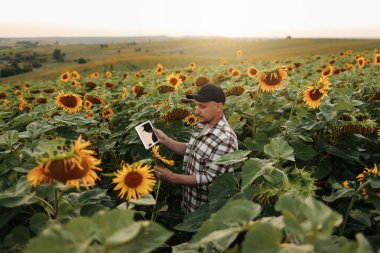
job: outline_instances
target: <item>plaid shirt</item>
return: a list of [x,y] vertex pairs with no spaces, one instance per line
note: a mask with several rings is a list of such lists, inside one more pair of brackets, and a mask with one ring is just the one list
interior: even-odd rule
[[209,184],[218,176],[224,173],[234,171],[234,167],[225,165],[211,165],[210,162],[230,152],[236,151],[238,148],[238,144],[236,135],[229,125],[224,115],[216,124],[203,133],[202,130],[205,125],[200,123],[196,125],[190,140],[186,145],[186,150],[184,158],[183,168],[184,174],[196,176],[197,186],[193,187],[184,186],[183,190],[182,209],[183,213],[186,214],[194,211],[208,201]]

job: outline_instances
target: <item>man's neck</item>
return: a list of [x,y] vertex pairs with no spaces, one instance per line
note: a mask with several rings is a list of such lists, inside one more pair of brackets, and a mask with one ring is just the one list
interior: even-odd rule
[[208,123],[207,124],[208,127],[210,128],[214,126],[217,122],[223,118],[223,113],[221,114],[216,117],[215,118],[214,120]]

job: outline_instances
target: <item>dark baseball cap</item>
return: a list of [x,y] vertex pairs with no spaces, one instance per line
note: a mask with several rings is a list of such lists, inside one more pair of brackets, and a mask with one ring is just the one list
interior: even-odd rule
[[225,99],[226,99],[224,92],[222,88],[216,85],[212,84],[206,84],[202,86],[198,92],[198,94],[192,94],[186,95],[187,100],[188,99],[193,99],[200,102],[209,102],[211,101],[225,103]]

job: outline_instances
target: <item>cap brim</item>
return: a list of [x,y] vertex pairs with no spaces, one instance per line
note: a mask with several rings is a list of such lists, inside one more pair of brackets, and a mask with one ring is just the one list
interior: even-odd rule
[[200,102],[208,102],[212,101],[204,97],[197,94],[190,94],[185,96],[187,97],[185,98],[189,99],[193,99]]

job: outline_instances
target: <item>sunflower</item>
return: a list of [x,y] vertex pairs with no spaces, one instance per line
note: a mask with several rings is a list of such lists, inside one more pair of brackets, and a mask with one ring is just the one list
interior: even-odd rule
[[102,162],[94,157],[95,151],[86,149],[86,147],[90,146],[92,142],[88,141],[83,143],[81,134],[72,146],[71,144],[69,151],[62,153],[62,149],[60,149],[55,153],[50,151],[48,157],[42,158],[37,166],[30,171],[27,177],[32,186],[36,186],[43,183],[52,183],[54,180],[62,182],[68,185],[72,185],[76,187],[79,192],[79,181],[80,179],[88,190],[88,185],[92,186],[99,178],[94,170],[102,171],[102,169],[96,166]]
[[182,108],[173,108],[164,113],[162,117],[165,121],[183,120],[185,118],[189,115],[190,115],[190,111],[186,109]]
[[324,97],[328,96],[327,91],[331,89],[330,86],[330,82],[327,78],[323,78],[321,77],[317,83],[317,84],[313,86],[309,86],[304,92],[304,100],[306,104],[313,108],[315,108],[319,107],[320,102]]
[[215,75],[213,79],[215,83],[216,82],[217,83],[222,82],[227,79],[227,76],[224,74],[223,73]]
[[167,76],[167,83],[177,89],[180,84],[182,83],[182,79],[181,79],[179,74],[170,74],[172,75]]
[[89,100],[85,100],[84,106],[84,110],[88,112],[89,110],[90,112],[90,109],[92,105],[92,104]]
[[93,89],[98,86],[97,85],[97,84],[93,82],[89,81],[91,82],[86,82],[85,85],[86,87],[92,90]]
[[194,70],[196,66],[196,64],[195,63],[191,63],[188,65],[189,69]]
[[374,58],[374,64],[378,66],[380,66],[380,53],[379,53],[375,55]]
[[352,64],[346,63],[345,66],[347,70],[353,70],[354,69],[354,65]]
[[182,81],[182,83],[186,81],[188,78],[186,74],[180,73],[179,72],[179,76]]
[[275,70],[267,72],[260,72],[257,76],[257,80],[258,78],[260,88],[264,91],[267,91],[272,92],[283,85],[287,79],[287,69],[283,67],[280,67]]
[[189,114],[184,120],[187,125],[192,126],[196,125],[198,120],[196,116],[197,115],[191,114]]
[[138,84],[139,85],[134,85],[132,88],[132,92],[135,97],[138,97],[144,94],[144,87],[142,85]]
[[139,73],[135,73],[134,76],[134,77],[137,81],[140,77],[140,74]]
[[43,97],[38,97],[40,98],[36,98],[38,99],[36,100],[38,104],[46,104],[47,103],[47,99]]
[[233,69],[230,73],[230,75],[232,78],[240,76],[240,71],[236,69]]
[[239,96],[244,93],[245,90],[244,87],[240,86],[235,86],[231,88],[231,89],[226,92],[226,96]]
[[155,157],[156,158],[163,162],[164,163],[170,166],[173,166],[174,165],[174,161],[172,160],[167,159],[166,157],[161,155],[158,150],[159,150],[160,145],[159,147],[159,145],[154,145],[156,146],[152,147],[152,151]]
[[44,92],[45,93],[50,94],[55,92],[55,89],[53,88],[47,88],[43,90]]
[[156,75],[162,75],[163,73],[163,65],[159,64],[158,64],[155,71]]
[[124,164],[121,169],[114,173],[115,177],[112,182],[118,185],[113,189],[116,191],[120,190],[120,193],[117,195],[121,198],[124,198],[126,194],[127,199],[139,199],[142,194],[147,194],[153,190],[152,188],[155,183],[155,179],[150,166],[148,165],[144,165],[139,162],[138,163],[134,163],[130,165],[128,164]]
[[110,108],[106,108],[102,110],[101,113],[102,118],[107,119],[111,118],[113,115],[113,110]]
[[75,87],[80,84],[80,82],[76,80],[72,80],[74,81],[71,81],[70,85],[71,87]]
[[95,72],[91,73],[89,77],[92,78],[98,78],[99,77],[99,73],[98,72]]
[[14,94],[17,95],[21,95],[22,94],[20,90],[19,91],[18,89],[14,91]]
[[195,84],[197,87],[202,87],[204,85],[209,83],[209,79],[203,76],[201,76],[196,79]]
[[346,188],[349,187],[349,182],[347,180],[343,182],[342,185],[342,186]]
[[380,128],[377,132],[378,137],[378,141],[380,141]]
[[359,69],[362,69],[364,67],[365,63],[366,62],[364,57],[358,57],[356,61],[357,64]]
[[96,95],[91,95],[87,94],[86,96],[85,94],[85,100],[89,101],[93,104],[105,104],[102,98]]
[[76,94],[66,94],[62,91],[61,91],[56,98],[55,102],[57,106],[62,108],[67,111],[71,113],[78,112],[80,109],[82,105],[82,99]]
[[[380,172],[379,172],[376,164],[373,165],[375,166],[371,169],[369,168],[365,168],[362,173],[359,174],[356,178],[360,185],[362,185],[365,180],[367,176],[372,176],[370,175],[376,176],[380,176]],[[365,189],[366,188],[362,188],[363,195],[367,198],[368,198],[368,195]],[[380,197],[379,191],[376,195]]]
[[77,71],[72,71],[71,74],[72,77],[77,80],[78,78],[79,80],[81,76],[80,75]]
[[326,78],[332,76],[333,72],[333,67],[331,65],[327,65],[329,66],[324,67],[321,74],[322,76],[322,77]]
[[5,92],[0,92],[0,99],[6,99],[7,97]]
[[106,71],[105,76],[107,78],[111,78],[112,76],[112,72],[110,71]]
[[162,85],[157,88],[160,94],[171,92],[174,92],[175,90],[176,89],[172,86],[168,85]]
[[123,79],[128,79],[129,77],[129,73],[128,72],[123,74]]
[[128,88],[124,87],[122,89],[122,98],[125,98],[127,94],[127,89]]
[[251,78],[256,76],[258,74],[258,70],[257,69],[253,67],[249,67],[247,71],[247,73],[248,77],[252,77]]
[[85,118],[88,118],[86,119],[91,118],[94,116],[94,112],[90,110],[85,116]]
[[109,82],[107,82],[106,81],[105,86],[107,89],[112,89],[114,86],[114,84]]
[[242,50],[238,50],[236,53],[237,56],[240,57],[243,55],[243,51]]
[[19,111],[24,111],[26,109],[30,110],[29,111],[29,112],[33,111],[33,109],[23,98],[20,103],[19,102],[18,107]]
[[62,74],[60,78],[61,81],[63,82],[67,82],[71,77],[71,76],[70,72],[66,72]]

